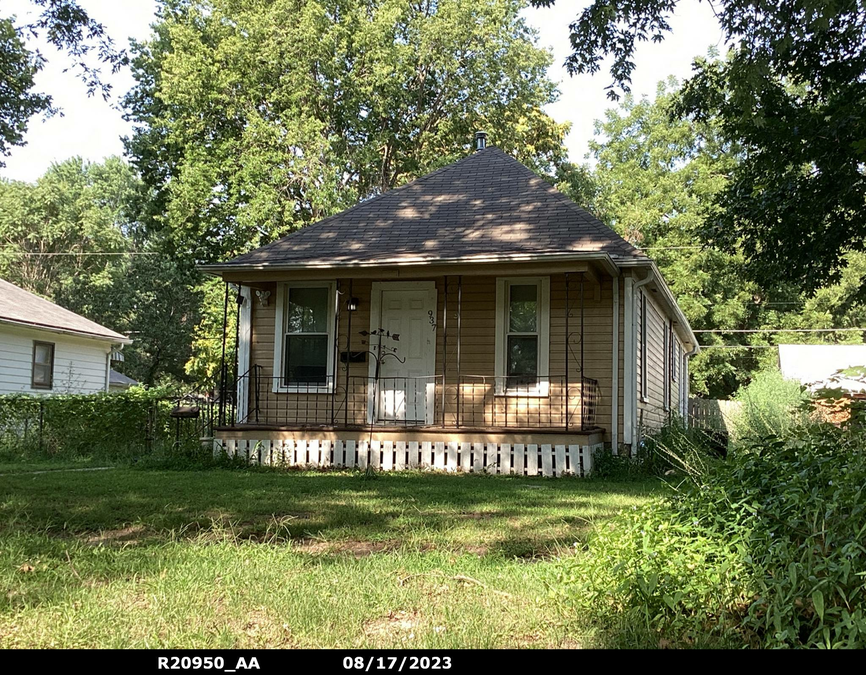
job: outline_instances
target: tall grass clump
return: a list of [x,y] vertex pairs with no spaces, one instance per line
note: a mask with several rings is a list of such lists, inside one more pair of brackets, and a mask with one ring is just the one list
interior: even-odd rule
[[609,480],[640,480],[650,477],[661,477],[682,472],[687,473],[701,470],[705,463],[719,453],[716,440],[706,431],[687,426],[679,416],[671,415],[661,428],[651,431],[643,430],[641,441],[633,454],[626,449],[622,449],[615,455],[609,448],[594,454],[592,477],[596,479]]
[[758,372],[748,385],[741,387],[733,399],[741,404],[740,411],[734,415],[733,428],[736,442],[742,439],[757,439],[785,432],[803,421],[802,404],[810,398],[800,383],[794,380],[785,379],[779,369],[774,367]]
[[583,612],[602,628],[601,642],[615,646],[714,646],[866,648],[866,434],[861,423],[839,427],[825,423],[810,423],[758,440],[748,440],[726,460],[707,463],[698,473],[688,473],[672,495],[646,508],[630,511],[600,528],[584,558],[564,563],[556,592],[567,610]]

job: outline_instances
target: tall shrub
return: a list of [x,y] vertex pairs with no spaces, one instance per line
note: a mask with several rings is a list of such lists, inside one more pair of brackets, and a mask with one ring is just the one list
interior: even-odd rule
[[734,432],[736,440],[757,439],[786,432],[802,420],[801,406],[809,397],[800,384],[793,380],[785,379],[779,369],[774,367],[758,372],[749,384],[739,390],[734,398],[742,404],[740,412],[734,417]]

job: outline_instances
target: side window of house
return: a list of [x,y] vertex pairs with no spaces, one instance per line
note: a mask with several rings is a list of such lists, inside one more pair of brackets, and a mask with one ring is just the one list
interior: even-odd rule
[[670,330],[668,322],[665,321],[663,327],[663,406],[665,410],[669,410],[670,406],[671,380],[670,382]]
[[643,400],[647,400],[648,391],[647,372],[648,374],[647,351],[647,305],[645,292],[641,291],[640,308],[641,315],[640,334],[640,355],[641,359],[640,374],[641,378],[640,395]]
[[671,380],[677,382],[680,354],[679,356],[680,348],[680,344],[676,339],[672,330],[672,338],[671,342],[672,346],[671,357],[672,369]]
[[282,387],[302,386],[325,386],[329,384],[329,357],[332,347],[330,306],[331,308],[331,293],[328,284],[320,287],[288,286],[285,295],[284,320],[284,337],[282,367]]
[[46,342],[33,342],[33,348],[32,363],[31,386],[34,389],[43,389],[50,390],[53,386],[53,376],[55,344]]

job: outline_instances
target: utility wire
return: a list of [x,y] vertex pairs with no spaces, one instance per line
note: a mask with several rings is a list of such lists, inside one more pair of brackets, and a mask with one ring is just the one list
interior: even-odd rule
[[705,329],[693,330],[694,333],[766,333],[789,332],[862,332],[866,331],[865,327],[855,328],[830,328],[826,329],[814,328],[789,328],[767,329]]
[[94,256],[114,256],[137,255],[158,255],[158,252],[82,252],[78,253],[74,252],[33,252],[15,251],[14,254],[28,256],[43,256],[47,257],[60,256],[83,256],[87,255]]

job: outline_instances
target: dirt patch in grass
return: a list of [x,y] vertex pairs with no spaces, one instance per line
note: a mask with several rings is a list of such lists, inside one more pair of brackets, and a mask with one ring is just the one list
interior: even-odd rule
[[264,607],[251,610],[245,618],[241,631],[244,637],[240,641],[244,646],[248,645],[252,647],[282,648],[296,646],[289,624],[275,620]]
[[368,621],[363,626],[364,634],[369,638],[383,642],[389,642],[397,640],[402,641],[413,639],[416,631],[420,624],[420,617],[417,612],[397,611],[391,611],[385,616]]
[[356,558],[362,558],[377,553],[389,552],[398,548],[399,544],[395,541],[378,541],[356,540],[325,541],[310,539],[296,540],[293,545],[294,551],[315,555],[350,555]]
[[136,524],[116,529],[102,530],[97,533],[82,536],[82,539],[86,544],[94,546],[107,545],[134,545],[142,542],[146,537],[147,528],[144,525]]

